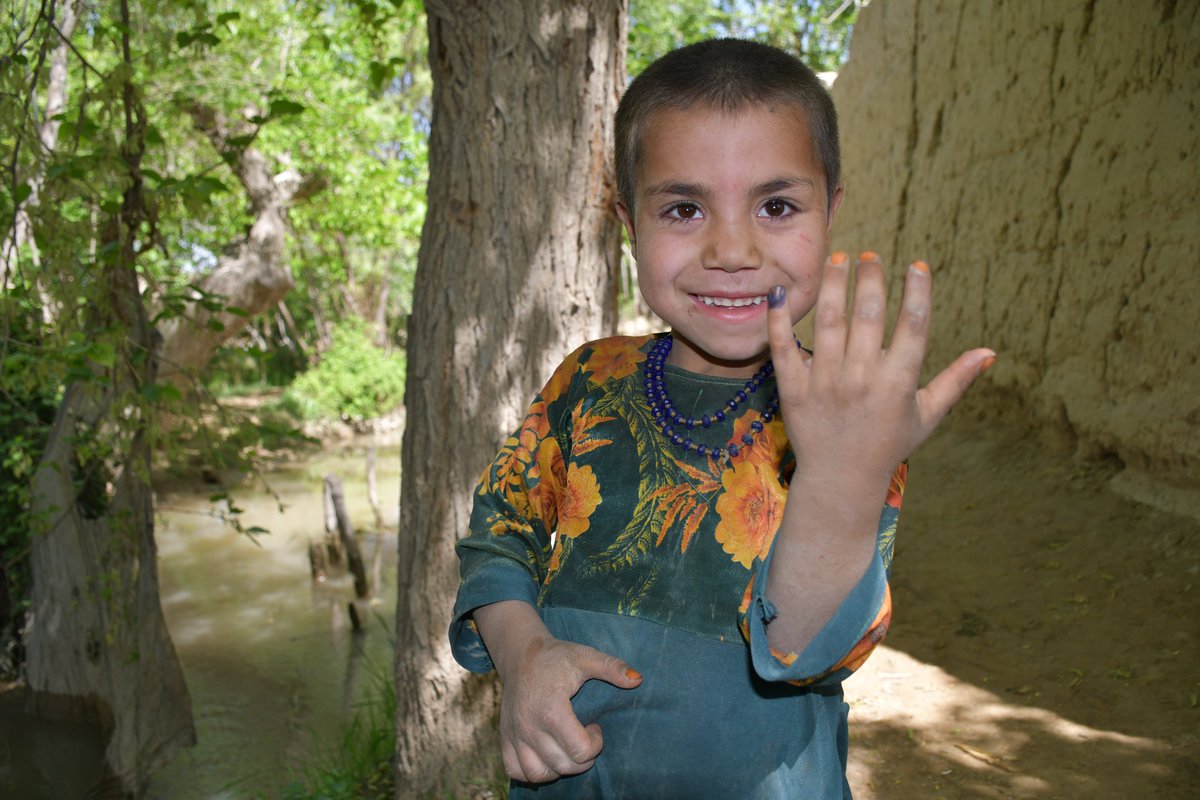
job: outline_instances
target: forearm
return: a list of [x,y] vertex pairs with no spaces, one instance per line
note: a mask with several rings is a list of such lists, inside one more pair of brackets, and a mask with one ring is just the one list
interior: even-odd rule
[[510,671],[529,656],[532,649],[540,649],[553,638],[536,609],[528,603],[520,600],[505,600],[475,609],[472,616],[500,678],[503,683]]
[[777,615],[766,627],[768,640],[773,650],[782,653],[801,653],[838,610],[868,569],[876,555],[880,513],[886,493],[886,483],[878,490],[797,479],[792,483],[767,577],[766,597],[775,607]]

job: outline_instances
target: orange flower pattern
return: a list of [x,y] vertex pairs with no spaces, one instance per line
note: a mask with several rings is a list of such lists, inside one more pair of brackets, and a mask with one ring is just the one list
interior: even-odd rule
[[[539,603],[633,615],[720,640],[742,637],[754,571],[768,555],[781,520],[794,461],[780,419],[766,424],[754,443],[725,465],[672,446],[658,429],[643,396],[640,367],[652,342],[651,337],[616,337],[585,345],[563,361],[480,480],[471,534],[459,547],[481,547],[527,565],[537,580]],[[669,388],[678,408],[717,408],[741,382],[694,375],[667,367]],[[688,432],[698,440],[717,447],[740,438],[761,415],[772,388],[754,394],[733,424]],[[903,465],[893,478],[880,524],[880,551],[889,566],[906,469]],[[870,633],[850,656],[860,661],[876,642]],[[786,665],[796,654],[774,654]]]
[[781,520],[787,493],[777,479],[777,469],[759,460],[746,458],[725,471],[722,477],[723,492],[716,503],[716,513],[720,520],[716,527],[716,538],[736,562],[749,569],[756,559],[765,559]]

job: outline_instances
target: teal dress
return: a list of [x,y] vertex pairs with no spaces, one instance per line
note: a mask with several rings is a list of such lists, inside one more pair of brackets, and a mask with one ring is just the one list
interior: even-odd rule
[[[522,600],[536,607],[553,635],[620,657],[645,676],[638,689],[623,690],[593,679],[571,701],[582,724],[599,723],[605,744],[592,770],[545,784],[512,783],[510,798],[849,798],[846,780],[847,713],[840,682],[863,662],[887,630],[891,607],[887,581],[905,471],[898,468],[880,518],[878,556],[823,630],[801,653],[776,653],[767,643],[766,626],[776,613],[765,596],[767,573],[794,463],[781,420],[762,418],[775,385],[770,379],[741,406],[735,420],[691,432],[697,442],[720,448],[762,424],[753,445],[723,463],[683,449],[663,437],[642,391],[647,354],[657,337],[616,337],[586,344],[567,358],[533,402],[525,419],[480,478],[468,535],[457,544],[462,577],[449,636],[455,657],[468,670],[485,673],[494,667],[470,617],[474,608],[504,600]],[[664,377],[675,408],[688,417],[711,414],[743,386],[743,381],[699,375],[668,366]]]

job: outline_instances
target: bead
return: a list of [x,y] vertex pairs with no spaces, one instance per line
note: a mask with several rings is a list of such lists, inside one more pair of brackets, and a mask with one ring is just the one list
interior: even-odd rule
[[715,424],[726,422],[731,414],[748,400],[749,395],[757,391],[774,371],[773,363],[768,361],[715,413],[697,418],[683,415],[673,405],[668,394],[663,369],[673,345],[673,337],[669,333],[656,341],[647,355],[642,385],[645,399],[655,425],[667,439],[684,450],[712,458],[715,463],[725,465],[744,450],[755,444],[755,436],[763,431],[765,423],[769,423],[778,411],[779,401],[777,393],[773,394],[760,418],[750,422],[750,432],[741,435],[741,444],[729,442],[726,448],[712,447],[697,443],[674,427],[689,430],[699,426],[709,429]]

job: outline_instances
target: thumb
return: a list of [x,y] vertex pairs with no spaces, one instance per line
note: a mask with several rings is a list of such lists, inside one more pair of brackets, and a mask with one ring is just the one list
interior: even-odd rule
[[926,428],[930,430],[935,427],[950,409],[963,395],[979,375],[991,367],[997,358],[995,352],[986,348],[979,348],[964,353],[932,379],[918,394]]
[[580,659],[579,667],[585,679],[598,679],[609,683],[619,688],[630,689],[639,686],[643,679],[642,675],[622,660],[616,657],[588,647]]

